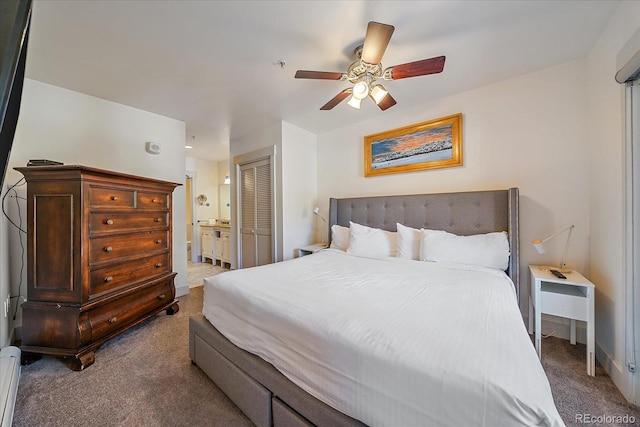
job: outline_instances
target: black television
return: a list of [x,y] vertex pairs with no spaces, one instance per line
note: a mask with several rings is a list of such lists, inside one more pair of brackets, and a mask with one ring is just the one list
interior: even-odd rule
[[18,119],[24,79],[29,27],[32,5],[32,0],[0,0],[0,169],[0,189],[4,188],[4,182]]

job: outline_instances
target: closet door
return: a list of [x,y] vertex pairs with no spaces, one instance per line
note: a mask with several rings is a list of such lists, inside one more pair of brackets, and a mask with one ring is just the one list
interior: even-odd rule
[[272,179],[271,160],[268,158],[245,164],[240,165],[240,250],[241,257],[240,262],[240,268],[244,268],[273,263],[273,237],[272,233],[273,209]]

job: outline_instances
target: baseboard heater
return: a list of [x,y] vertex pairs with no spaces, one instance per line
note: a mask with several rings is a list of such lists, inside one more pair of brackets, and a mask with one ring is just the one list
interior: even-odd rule
[[21,368],[21,353],[19,347],[9,346],[0,350],[0,398],[1,420],[0,427],[11,427]]

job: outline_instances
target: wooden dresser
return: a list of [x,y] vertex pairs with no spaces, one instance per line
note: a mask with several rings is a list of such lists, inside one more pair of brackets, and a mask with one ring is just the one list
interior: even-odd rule
[[63,356],[72,369],[80,371],[94,362],[96,350],[107,341],[163,310],[170,314],[178,312],[172,267],[172,192],[178,184],[81,166],[37,166],[15,168],[27,178],[27,242],[27,302],[23,304],[22,351],[24,363],[29,363],[44,354]]

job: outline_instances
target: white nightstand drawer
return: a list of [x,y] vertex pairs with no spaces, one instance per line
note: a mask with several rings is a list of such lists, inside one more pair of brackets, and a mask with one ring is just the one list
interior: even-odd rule
[[542,305],[541,303],[541,312],[562,317],[566,317],[578,320],[584,321],[588,320],[588,299],[584,296],[567,295],[567,294],[544,291],[544,282],[543,285],[543,291],[541,294]]

